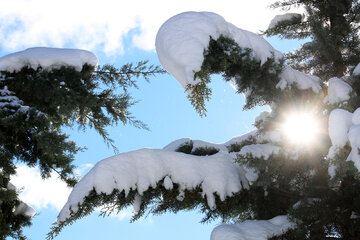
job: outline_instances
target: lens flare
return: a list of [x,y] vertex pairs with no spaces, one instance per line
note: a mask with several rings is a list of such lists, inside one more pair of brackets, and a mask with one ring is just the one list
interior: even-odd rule
[[288,115],[285,119],[282,130],[289,141],[294,144],[308,144],[312,143],[318,130],[318,123],[316,118],[312,115],[308,113],[293,113]]

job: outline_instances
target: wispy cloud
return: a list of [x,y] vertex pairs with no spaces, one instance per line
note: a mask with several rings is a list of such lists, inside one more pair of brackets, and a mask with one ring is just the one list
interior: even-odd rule
[[124,51],[124,39],[130,39],[131,45],[141,49],[148,50],[154,49],[155,35],[162,23],[175,14],[185,11],[212,11],[224,16],[226,20],[235,24],[241,28],[256,31],[266,28],[271,19],[276,13],[268,8],[269,0],[246,1],[237,1],[223,0],[220,5],[218,1],[192,0],[173,1],[163,0],[156,0],[152,1],[144,0],[125,1],[111,0],[96,1],[92,0],[64,0],[60,1],[38,0],[12,0],[3,2],[0,9],[0,47],[5,51],[9,52],[35,46],[74,47],[101,51],[109,55],[121,55]]

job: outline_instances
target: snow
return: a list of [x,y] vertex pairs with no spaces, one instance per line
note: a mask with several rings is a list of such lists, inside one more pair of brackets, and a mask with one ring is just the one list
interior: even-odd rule
[[[356,168],[360,171],[360,157],[359,153],[360,147],[360,107],[352,113],[342,109],[335,109],[330,113],[329,120],[329,135],[332,142],[333,146],[330,147],[329,152],[327,158],[332,160],[338,152],[339,152],[340,148],[345,146],[350,141],[351,151],[346,161],[353,161]],[[335,176],[336,166],[330,166],[329,170],[329,174],[331,177]]]
[[328,80],[328,94],[324,99],[324,103],[331,104],[335,104],[340,103],[346,101],[350,99],[350,93],[352,92],[352,88],[349,84],[342,80],[338,78],[335,77]]
[[13,213],[14,213],[15,216],[20,215],[22,215],[31,218],[36,214],[36,212],[32,207],[25,203],[21,201],[20,202],[18,206],[16,206],[16,207]]
[[341,109],[335,109],[330,113],[329,120],[329,135],[333,146],[342,147],[344,147],[348,141],[348,132],[352,124],[352,120],[353,114],[345,110]]
[[239,154],[246,157],[246,156],[251,155],[256,158],[264,158],[264,160],[267,160],[270,156],[274,154],[278,154],[281,148],[272,144],[266,143],[268,144],[257,144],[247,145],[242,148]]
[[261,132],[256,138],[258,142],[265,142],[280,143],[282,140],[282,134],[277,130],[268,130],[270,131]]
[[[199,186],[202,188],[202,197],[206,198],[207,203],[211,210],[216,208],[214,194],[218,195],[222,201],[245,188],[248,188],[248,181],[245,177],[245,173],[243,168],[233,161],[233,155],[229,154],[219,153],[209,156],[204,157],[189,155],[181,153],[154,149],[142,149],[134,151],[119,154],[101,161],[84,176],[74,188],[69,197],[67,202],[61,211],[58,217],[58,222],[64,222],[70,215],[70,209],[75,212],[78,210],[78,204],[82,202],[92,189],[95,189],[97,193],[103,193],[110,194],[115,188],[128,194],[130,190],[136,190],[140,196],[151,187],[155,187],[159,181],[164,180],[165,187],[171,189],[171,184],[174,183],[178,184],[180,189],[178,199],[181,200],[186,189],[191,190]],[[139,201],[136,201],[134,205],[136,211]]]
[[352,123],[355,125],[360,124],[360,108],[359,108],[355,110],[352,117]]
[[195,148],[212,147],[222,152],[228,152],[228,150],[225,145],[226,144],[220,144],[212,143],[200,140],[193,140],[189,138],[183,138],[172,142],[163,148],[164,150],[169,151],[174,151],[180,146],[191,141],[193,144],[193,150],[197,149]]
[[174,76],[185,90],[188,84],[194,85],[199,83],[200,79],[194,79],[194,73],[200,70],[204,58],[203,53],[209,44],[210,36],[216,40],[222,35],[231,38],[243,48],[248,48],[253,49],[254,57],[263,63],[274,55],[276,59],[282,58],[282,54],[274,49],[265,39],[253,33],[237,28],[232,24],[227,22],[219,15],[209,12],[185,12],[174,16],[166,21],[159,30],[156,37],[156,49],[160,62],[165,69]]
[[77,71],[81,70],[83,65],[87,63],[88,64],[93,66],[97,66],[98,60],[96,56],[91,52],[85,50],[71,49],[54,48],[38,47],[30,48],[23,51],[18,52],[10,54],[0,58],[0,71],[19,71],[26,66],[31,68],[36,69],[40,66],[45,69],[57,69],[63,66],[73,66]]
[[[267,41],[260,36],[251,32],[244,30],[238,28],[232,24],[227,22],[220,16],[214,13],[208,12],[184,12],[173,17],[166,21],[159,30],[156,39],[156,50],[161,64],[181,85],[185,90],[189,84],[194,85],[199,83],[201,79],[194,79],[194,73],[200,71],[204,59],[203,52],[208,48],[210,37],[216,40],[221,35],[233,39],[237,44],[243,48],[248,48],[252,50],[254,58],[259,60],[263,63],[269,58],[275,56],[275,59],[280,59],[284,56],[272,47]],[[318,77],[306,74],[293,69],[286,65],[281,75],[281,79],[276,87],[283,90],[294,85],[301,90],[311,89],[317,93],[321,90],[320,80]]]
[[0,108],[2,108],[6,110],[18,107],[21,107],[22,102],[20,99],[13,95],[15,93],[13,92],[8,90],[7,86],[3,86],[5,87],[2,89],[0,89]]
[[164,184],[163,182],[165,189],[169,190],[173,189],[173,184],[170,178],[168,177],[170,176],[166,176],[164,180]]
[[[14,216],[21,215],[31,218],[36,214],[35,208],[34,210],[31,206],[20,200],[19,199],[20,203],[13,209]],[[7,186],[7,189],[15,191],[17,191],[17,190],[16,186],[9,182]]]
[[266,118],[270,116],[270,112],[266,111],[262,111],[259,115],[255,117],[255,123],[264,121]]
[[133,204],[133,211],[136,215],[139,211],[141,206],[142,201],[142,197],[141,196],[137,194],[135,197]]
[[220,144],[208,142],[201,140],[193,140],[189,138],[182,138],[174,141],[170,143],[163,148],[163,150],[168,151],[174,151],[179,147],[184,144],[189,142],[192,141],[193,145],[193,150],[200,147],[212,147],[219,150],[219,152],[226,153],[228,153],[228,147],[229,147],[233,144],[239,144],[244,141],[250,139],[251,137],[255,137],[256,133],[256,131],[252,131],[248,133],[243,135],[234,137],[228,141]]
[[228,141],[223,144],[228,147],[232,145],[233,144],[239,144],[246,140],[252,139],[251,138],[256,136],[257,132],[258,131],[254,130],[252,131],[240,136],[234,137]]
[[274,28],[275,27],[280,24],[284,21],[288,21],[294,19],[302,19],[302,15],[297,13],[287,13],[280,15],[276,15],[271,21],[268,27],[268,29]]
[[271,237],[279,235],[285,232],[289,229],[294,227],[294,223],[290,222],[287,216],[282,215],[273,218],[269,220],[248,220],[241,223],[235,224],[224,224],[217,227],[212,231],[211,236],[211,240],[266,240]]
[[360,147],[360,125],[354,125],[350,128],[348,136],[350,143],[352,149],[347,159],[347,161],[353,161],[356,168],[360,171],[360,157],[359,153]]
[[299,90],[303,90],[312,89],[313,92],[318,93],[320,92],[322,88],[320,84],[320,78],[316,76],[307,74],[304,73],[291,68],[292,67],[286,66],[285,67],[283,71],[280,76],[281,80],[279,82],[276,86],[276,87],[282,89],[280,90],[284,90],[287,88],[291,88],[295,83],[295,85]]
[[353,71],[353,75],[360,75],[360,62],[355,68]]

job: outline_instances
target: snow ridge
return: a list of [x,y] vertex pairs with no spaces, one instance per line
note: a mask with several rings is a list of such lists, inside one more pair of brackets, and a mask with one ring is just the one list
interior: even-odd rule
[[[132,152],[122,153],[98,162],[95,167],[89,171],[74,188],[69,197],[67,202],[61,211],[58,217],[58,222],[64,222],[70,215],[70,210],[77,212],[79,204],[83,202],[84,198],[91,190],[95,189],[97,193],[102,193],[111,194],[115,188],[128,194],[131,190],[136,190],[140,196],[151,187],[155,187],[159,181],[165,179],[164,184],[167,189],[172,189],[172,183],[178,184],[181,190],[192,190],[199,186],[203,189],[202,197],[206,198],[209,208],[216,209],[214,194],[218,195],[222,201],[240,191],[244,188],[248,188],[248,183],[243,168],[233,161],[233,156],[229,154],[219,153],[214,155],[201,157],[174,152],[152,149],[141,149]],[[135,201],[135,210],[138,210],[139,201]],[[178,201],[183,193],[180,190]]]
[[15,71],[19,71],[26,66],[36,70],[39,66],[45,69],[57,69],[63,66],[73,66],[77,71],[81,71],[83,65],[87,63],[92,66],[97,66],[98,60],[96,56],[92,52],[84,50],[74,49],[51,48],[43,47],[37,47],[31,48],[18,52],[10,54],[0,58],[0,71],[7,71],[11,72]]
[[[200,71],[204,59],[203,52],[208,48],[210,37],[216,40],[222,35],[232,39],[241,47],[251,49],[254,58],[264,63],[270,58],[274,57],[277,60],[283,59],[283,55],[272,47],[264,38],[254,33],[238,28],[232,24],[227,22],[220,15],[210,12],[185,12],[174,16],[166,21],[159,30],[156,37],[156,50],[161,64],[186,90],[188,85],[196,85],[202,80],[194,78],[194,73]],[[320,80],[318,77],[299,72],[286,65],[281,75],[281,81],[275,86],[283,90],[294,85],[300,90],[311,89],[317,93],[321,90]]]
[[204,50],[208,48],[210,37],[216,40],[222,35],[232,39],[243,48],[249,48],[253,50],[254,57],[264,63],[269,58],[275,56],[276,59],[280,59],[284,56],[272,47],[266,40],[254,33],[244,30],[238,28],[232,24],[227,22],[220,15],[210,12],[185,12],[174,16],[165,22],[158,31],[156,39],[156,49],[160,62],[165,69],[174,76],[185,89],[188,84],[196,84],[201,81],[198,79],[194,79],[194,73],[200,71],[204,58],[203,54]]
[[273,218],[269,220],[247,220],[241,223],[235,224],[224,224],[217,227],[212,231],[211,236],[211,240],[266,240],[270,237],[274,236],[279,235],[285,232],[290,228],[294,228],[294,224],[284,215]]

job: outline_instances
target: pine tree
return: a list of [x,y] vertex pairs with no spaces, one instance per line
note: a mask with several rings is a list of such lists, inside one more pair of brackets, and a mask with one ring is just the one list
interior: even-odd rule
[[30,225],[33,213],[29,215],[25,212],[30,208],[18,198],[18,194],[10,182],[12,177],[16,172],[16,163],[23,163],[31,167],[39,166],[42,178],[47,179],[53,171],[69,186],[74,186],[77,180],[73,171],[75,167],[72,163],[76,153],[83,150],[74,142],[69,140],[67,135],[63,132],[62,127],[79,127],[79,129],[93,128],[103,137],[104,141],[116,151],[113,141],[107,132],[106,127],[120,124],[131,124],[136,127],[146,129],[146,125],[132,116],[128,109],[135,103],[127,90],[136,86],[136,79],[141,77],[147,80],[151,77],[164,71],[158,66],[149,65],[147,61],[142,61],[135,64],[127,64],[118,69],[112,65],[94,66],[85,63],[80,70],[75,67],[65,63],[55,67],[34,66],[25,64],[20,69],[1,71],[0,90],[0,211],[0,240],[9,237],[16,239],[26,239],[22,232],[23,227]]
[[[268,231],[267,239],[360,239],[360,233],[360,187],[359,126],[359,111],[360,49],[359,29],[360,3],[356,0],[322,0],[318,1],[298,0],[287,0],[274,3],[273,7],[289,10],[294,7],[304,7],[304,15],[292,14],[281,17],[264,33],[269,36],[277,35],[287,39],[303,39],[307,42],[298,50],[287,54],[284,58],[278,57],[275,51],[264,60],[260,58],[256,47],[250,47],[231,35],[236,31],[254,41],[262,41],[248,33],[233,29],[218,36],[210,35],[208,44],[204,49],[201,67],[193,73],[193,79],[177,79],[182,84],[186,83],[190,101],[202,116],[206,113],[205,102],[210,99],[211,91],[208,87],[212,74],[222,74],[224,79],[235,85],[238,92],[246,95],[246,109],[261,105],[270,105],[271,113],[263,113],[255,122],[256,132],[220,145],[209,145],[191,140],[175,142],[166,147],[165,151],[176,151],[170,156],[183,160],[188,158],[193,160],[214,159],[217,155],[219,161],[227,156],[234,156],[240,175],[245,175],[246,179],[239,177],[238,191],[228,194],[218,191],[213,192],[213,200],[203,185],[207,178],[201,179],[197,187],[188,187],[176,179],[176,173],[169,171],[167,175],[145,189],[135,189],[138,182],[134,182],[135,187],[121,188],[114,184],[112,192],[100,188],[84,189],[79,185],[73,190],[85,194],[84,199],[75,200],[64,207],[58,222],[49,235],[50,239],[60,232],[63,227],[90,213],[95,207],[105,205],[104,214],[120,210],[132,204],[135,210],[134,221],[147,212],[157,214],[169,211],[176,212],[183,210],[198,209],[205,215],[204,222],[219,218],[228,223],[240,223],[237,231],[241,231],[241,222],[262,224],[253,220],[263,220],[275,228],[279,217],[286,215],[291,224],[279,230]],[[287,139],[288,130],[284,131],[287,119],[291,112],[300,113],[309,113],[319,121],[314,131],[313,142],[298,142]],[[168,28],[184,16],[182,24],[193,14],[196,21],[215,19],[217,25],[222,20],[210,13],[184,13],[176,16],[166,22]],[[150,161],[171,154],[160,150],[148,157]],[[221,232],[215,229],[211,240],[222,240]],[[181,74],[167,64],[166,69],[175,72],[174,77],[181,78]],[[118,157],[119,164],[127,159],[125,154]],[[219,184],[227,180],[226,176],[218,177]],[[91,183],[91,176],[86,176],[83,181]],[[191,169],[200,175],[207,173]],[[165,43],[158,36],[160,45]],[[141,150],[130,154],[142,154]],[[200,155],[205,157],[189,157],[192,155]],[[187,29],[186,34],[190,35],[192,31]],[[221,231],[232,231],[230,227]],[[185,66],[184,75],[188,74]],[[195,37],[201,39],[200,33]],[[158,54],[162,51],[160,46]]]

